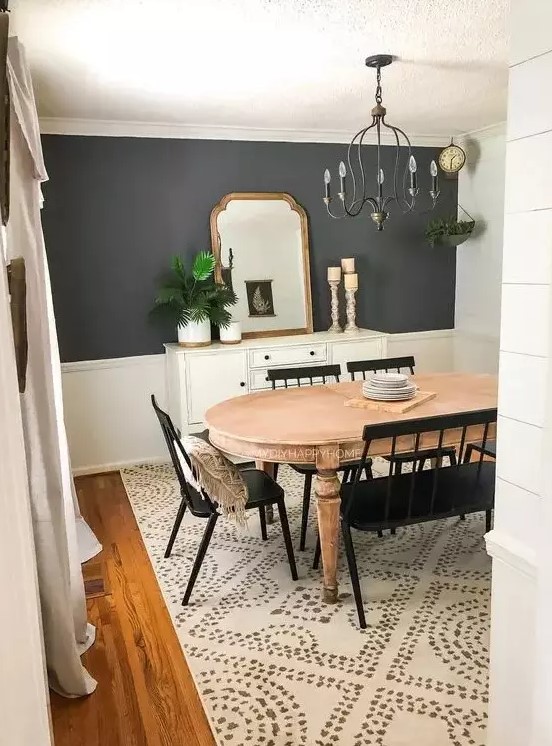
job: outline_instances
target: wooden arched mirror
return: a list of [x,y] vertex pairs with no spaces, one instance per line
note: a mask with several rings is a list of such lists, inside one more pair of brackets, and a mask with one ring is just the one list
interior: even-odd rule
[[262,337],[313,333],[310,275],[308,225],[306,211],[287,193],[241,193],[226,194],[212,210],[210,221],[212,250],[216,260],[216,280],[231,285],[239,299],[232,312],[234,319],[241,322],[244,337]]

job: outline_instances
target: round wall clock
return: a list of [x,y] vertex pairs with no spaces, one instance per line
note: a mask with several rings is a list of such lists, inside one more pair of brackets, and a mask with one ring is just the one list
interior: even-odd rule
[[459,172],[464,165],[466,160],[466,155],[465,151],[451,140],[451,143],[440,152],[438,159],[440,168],[445,172],[445,174],[453,175]]

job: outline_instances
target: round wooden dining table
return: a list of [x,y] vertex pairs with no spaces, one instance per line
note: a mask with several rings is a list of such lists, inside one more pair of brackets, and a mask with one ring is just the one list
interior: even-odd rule
[[[350,407],[345,403],[361,396],[361,381],[351,381],[334,384],[295,387],[265,390],[232,398],[210,408],[205,416],[211,442],[223,452],[254,461],[258,467],[272,474],[276,463],[315,464],[317,472],[314,482],[324,578],[323,600],[335,604],[338,596],[337,569],[340,511],[340,482],[337,475],[338,466],[359,460],[363,447],[362,434],[364,425],[493,408],[497,406],[497,376],[460,373],[443,373],[413,376],[421,391],[436,393],[435,397],[406,412],[398,414],[380,410]],[[370,449],[370,455],[389,455],[390,443],[386,440],[373,440]],[[459,433],[450,430],[450,437],[445,439],[447,445],[458,445]],[[403,451],[411,450],[413,444],[405,439]]]

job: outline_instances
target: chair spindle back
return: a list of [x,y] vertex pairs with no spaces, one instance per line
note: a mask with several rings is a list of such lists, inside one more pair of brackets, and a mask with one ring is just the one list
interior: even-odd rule
[[188,508],[192,514],[201,517],[216,512],[216,505],[203,490],[199,491],[187,480],[179,454],[192,475],[193,473],[192,461],[184,448],[172,421],[169,415],[158,406],[154,395],[151,395],[151,402],[160,424],[169,452],[172,464],[178,479],[182,496],[185,500]]
[[414,373],[415,360],[413,356],[404,356],[402,357],[386,358],[370,360],[356,361],[351,361],[346,364],[347,370],[351,376],[351,380],[355,380],[355,373],[361,373],[364,380],[366,380],[366,373],[374,373],[382,371],[389,372],[401,372],[401,369],[408,369],[412,376]]
[[[328,382],[339,382],[339,378],[341,373],[341,369],[339,364],[327,365],[311,366],[291,368],[276,368],[267,370],[267,378],[271,383],[274,390],[278,382],[283,382],[283,387],[288,388],[290,383],[294,386],[308,385],[311,386],[319,382],[325,384]],[[308,383],[300,383],[306,379]]]
[[[467,476],[463,479],[452,482],[447,497],[447,513],[454,512],[456,506],[465,502],[468,495],[477,503],[477,491],[484,460],[484,449],[488,439],[494,436],[491,430],[497,419],[497,408],[482,410],[365,426],[363,433],[364,445],[361,460],[350,490],[346,495],[342,513],[346,520],[354,503],[355,493],[363,467],[369,457],[370,448],[374,440],[390,439],[390,473],[387,479],[384,512],[385,523],[392,519],[391,512],[400,506],[401,521],[408,522],[413,516],[414,499],[420,500],[422,482],[426,514],[437,517],[443,514],[437,503],[439,481],[443,472],[463,471]],[[443,458],[448,455],[447,432],[461,429],[460,439],[454,435],[454,442],[460,442],[458,462],[452,466],[443,466]],[[397,473],[393,457],[405,450],[412,453],[412,473]],[[481,442],[482,449],[477,460],[477,465],[466,471],[465,451],[470,442]],[[422,467],[428,459],[434,460],[434,467],[427,470]],[[424,436],[431,437],[432,443],[423,443]]]

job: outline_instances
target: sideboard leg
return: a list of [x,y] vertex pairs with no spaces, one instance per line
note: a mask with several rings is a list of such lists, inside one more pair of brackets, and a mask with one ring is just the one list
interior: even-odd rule
[[324,576],[323,601],[327,603],[336,603],[338,595],[337,572],[337,563],[339,543],[340,505],[340,483],[335,470],[331,469],[324,469],[319,471],[315,479],[315,491],[317,499],[317,508],[319,532]]
[[[264,471],[270,476],[274,479],[275,469],[275,464],[271,462],[256,460],[255,465],[257,469]],[[266,524],[274,524],[274,512],[272,504],[265,507]]]

